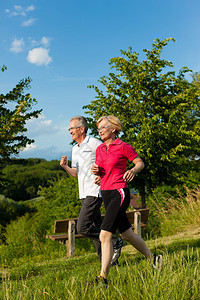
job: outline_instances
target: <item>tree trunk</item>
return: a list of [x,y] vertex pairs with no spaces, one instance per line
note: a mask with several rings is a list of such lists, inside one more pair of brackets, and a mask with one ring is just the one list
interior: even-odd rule
[[145,184],[146,183],[142,182],[140,194],[141,194],[142,208],[145,208],[146,207],[145,194]]

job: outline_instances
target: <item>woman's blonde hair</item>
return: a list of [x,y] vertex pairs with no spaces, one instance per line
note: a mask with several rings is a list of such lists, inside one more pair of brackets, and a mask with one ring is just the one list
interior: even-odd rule
[[107,119],[113,127],[115,130],[117,136],[122,130],[123,125],[122,124],[120,120],[116,117],[113,115],[107,115],[100,117],[97,122],[97,128],[99,124],[102,120]]

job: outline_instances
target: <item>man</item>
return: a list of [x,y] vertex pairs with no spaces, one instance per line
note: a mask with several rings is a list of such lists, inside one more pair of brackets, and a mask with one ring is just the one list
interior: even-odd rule
[[[87,136],[88,125],[86,119],[81,116],[76,116],[71,118],[69,132],[72,136],[72,140],[78,143],[73,147],[72,152],[72,167],[68,167],[68,161],[67,156],[62,156],[60,164],[65,170],[68,174],[74,177],[78,177],[79,193],[79,197],[82,202],[82,207],[78,218],[77,227],[77,231],[83,235],[92,239],[94,243],[100,262],[101,260],[101,244],[99,238],[101,222],[101,218],[100,209],[102,203],[102,199],[100,195],[100,189],[98,184],[94,183],[99,181],[98,180],[95,175],[91,174],[91,166],[95,163],[95,159],[96,149],[101,143],[98,139],[91,137]],[[122,239],[115,236],[114,235],[112,239],[113,247],[113,257],[111,263],[113,265],[118,264],[118,259],[120,255],[123,243]]]

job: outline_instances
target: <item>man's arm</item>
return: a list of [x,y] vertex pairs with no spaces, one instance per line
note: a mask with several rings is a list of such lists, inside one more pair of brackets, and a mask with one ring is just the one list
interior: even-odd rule
[[60,159],[60,164],[63,169],[70,175],[76,178],[77,176],[77,172],[76,168],[72,168],[68,166],[68,160],[67,156],[62,156],[61,161]]

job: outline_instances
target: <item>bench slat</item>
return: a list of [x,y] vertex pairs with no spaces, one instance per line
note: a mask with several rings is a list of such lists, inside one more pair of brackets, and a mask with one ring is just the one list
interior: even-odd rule
[[[54,226],[54,233],[67,233],[68,231],[68,227],[69,221],[75,221],[76,226],[77,224],[78,218],[69,218],[71,219],[56,220]],[[134,224],[134,212],[137,211],[141,213],[141,227],[145,227],[145,223],[146,224],[148,219],[149,209],[147,208],[143,208],[145,209],[138,209],[134,211],[128,211],[126,212],[128,219],[130,223],[130,224]],[[102,221],[104,217],[104,215],[103,214],[102,217]],[[77,236],[77,229],[75,233]]]
[[[76,225],[77,223],[78,218],[70,218],[72,219],[57,220],[55,221],[54,228],[54,233],[63,233],[68,232],[68,227],[69,221],[75,221]],[[77,235],[77,232],[76,233]]]
[[[67,256],[71,256],[75,255],[75,239],[84,238],[86,237],[82,235],[77,233],[77,224],[78,218],[69,218],[71,219],[57,220],[55,221],[54,226],[54,234],[47,235],[46,238],[66,244],[67,250]],[[140,209],[136,209],[133,211],[127,211],[126,213],[129,221],[132,226],[132,230],[139,235],[141,235],[141,228],[145,228],[148,219],[149,209],[147,208],[142,208]],[[104,217],[104,215],[103,214],[102,217],[102,221]]]
[[[64,241],[68,240],[68,234],[66,234],[62,233],[64,234],[49,235],[48,235],[45,237],[54,241]],[[77,234],[75,235],[76,239],[84,238],[86,237],[80,234]]]
[[[68,240],[68,234],[64,233],[60,233],[62,234],[56,234],[46,235],[46,238],[49,239],[53,240],[54,241],[64,241]],[[86,237],[80,234],[76,233],[75,236],[76,239],[84,238]],[[141,223],[141,227],[144,228],[146,227],[146,224],[145,223]],[[134,226],[131,227],[134,232]]]

